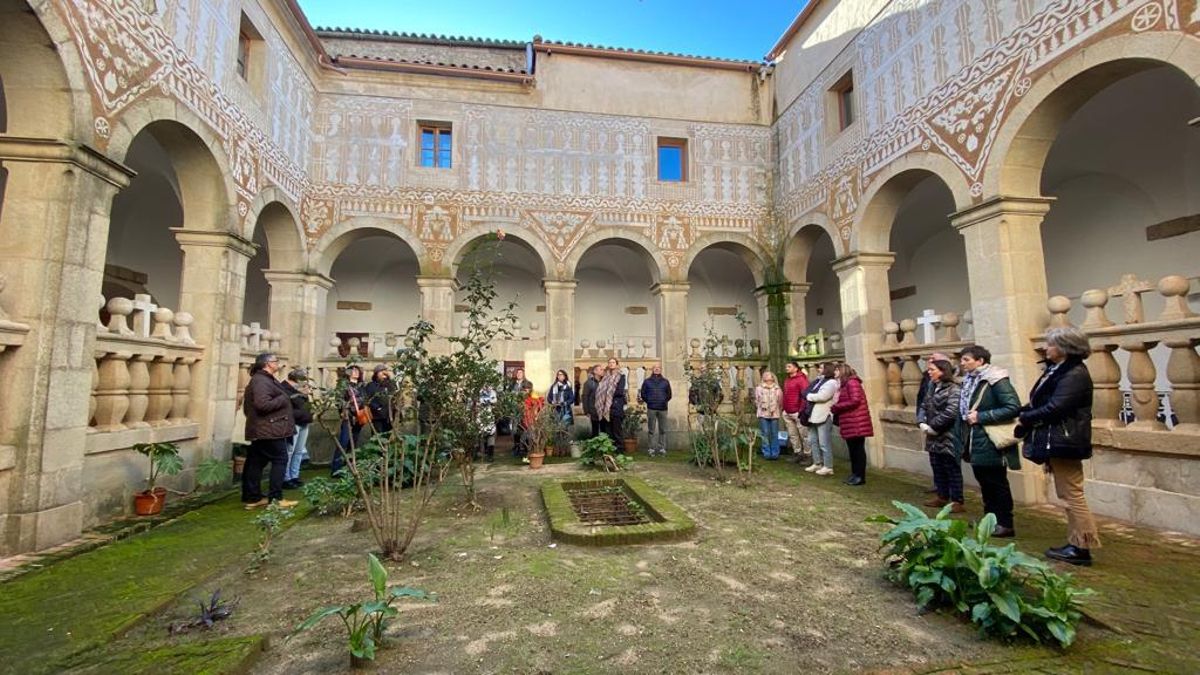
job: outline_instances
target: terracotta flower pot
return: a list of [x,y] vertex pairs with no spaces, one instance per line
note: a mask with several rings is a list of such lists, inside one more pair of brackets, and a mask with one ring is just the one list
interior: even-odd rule
[[135,513],[140,516],[158,515],[164,507],[167,491],[163,488],[159,487],[151,491],[146,491],[135,494]]
[[623,441],[623,450],[626,455],[634,455],[638,448],[638,440],[635,438],[625,438]]
[[246,457],[233,457],[233,473],[235,477],[239,477],[243,473],[246,460]]
[[545,453],[530,453],[528,457],[531,469],[539,469],[543,466],[543,462],[545,457]]

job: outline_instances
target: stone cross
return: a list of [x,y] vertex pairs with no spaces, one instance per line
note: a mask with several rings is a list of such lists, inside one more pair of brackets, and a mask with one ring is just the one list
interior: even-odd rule
[[1141,294],[1154,290],[1155,286],[1151,283],[1139,280],[1135,274],[1124,274],[1117,285],[1108,289],[1108,293],[1113,297],[1123,297],[1124,320],[1125,324],[1136,324],[1144,322],[1144,314]]
[[248,327],[249,331],[243,329],[243,333],[247,336],[247,343],[250,350],[256,352],[263,348],[262,342],[263,330],[259,322],[251,322]]
[[132,304],[134,314],[133,329],[136,335],[147,338],[151,335],[153,313],[159,308],[151,300],[151,296],[146,294],[135,294]]
[[932,344],[936,343],[936,326],[942,322],[943,317],[936,314],[933,309],[925,309],[920,317],[915,320],[922,327],[924,335],[923,344]]

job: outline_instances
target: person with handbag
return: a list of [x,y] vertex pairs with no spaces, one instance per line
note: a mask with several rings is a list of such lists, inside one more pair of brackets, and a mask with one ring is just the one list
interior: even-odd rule
[[812,407],[806,407],[807,417],[801,412],[802,421],[806,420],[810,430],[809,444],[812,452],[812,464],[804,470],[822,476],[833,475],[833,460],[831,440],[833,421],[832,405],[836,402],[840,385],[833,362],[823,364],[820,375],[812,384],[805,398]]
[[1017,435],[1025,438],[1024,456],[1031,461],[1045,465],[1053,477],[1057,496],[1066,504],[1068,539],[1067,545],[1048,549],[1044,554],[1049,558],[1075,565],[1090,566],[1092,562],[1091,549],[1100,547],[1098,530],[1085,496],[1082,461],[1092,457],[1091,434],[1093,383],[1084,361],[1091,351],[1087,334],[1074,327],[1050,329],[1046,336],[1046,369],[1032,388],[1029,404],[1020,409]]
[[961,462],[962,449],[955,431],[960,415],[960,387],[954,380],[954,366],[946,359],[930,358],[926,374],[934,388],[921,399],[921,408],[918,412],[919,427],[926,436],[925,446],[933,473],[935,496],[925,502],[926,506],[940,508],[949,503],[953,504],[951,512],[962,512],[964,496]]
[[1019,398],[1005,370],[990,363],[991,352],[982,346],[973,345],[965,348],[960,356],[960,365],[966,374],[961,385],[959,437],[962,443],[964,456],[971,464],[974,475],[980,487],[985,513],[994,513],[997,523],[994,537],[1015,537],[1013,517],[1013,500],[1006,471],[1020,469],[1020,455],[1017,449],[1017,440],[1012,432],[1020,407]]
[[356,442],[362,428],[371,422],[369,408],[363,403],[363,371],[358,365],[350,365],[345,370],[345,379],[343,383],[343,401],[338,441],[330,465],[331,474],[335,476],[341,471],[345,464],[344,452],[352,450],[352,442]]

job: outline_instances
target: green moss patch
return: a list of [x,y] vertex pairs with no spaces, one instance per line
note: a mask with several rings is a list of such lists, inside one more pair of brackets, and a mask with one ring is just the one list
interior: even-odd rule
[[91,651],[77,656],[63,666],[74,673],[121,673],[125,675],[227,675],[250,672],[250,668],[264,649],[266,640],[261,636],[229,638],[150,649],[132,648],[97,653]]
[[[695,523],[683,510],[639,478],[632,477],[546,482],[542,487],[542,497],[549,516],[552,535],[556,540],[587,546],[603,546],[676,540],[686,538],[695,531]],[[649,522],[625,525],[595,525],[582,522],[572,506],[570,492],[574,490],[602,488],[607,487],[620,488],[643,509]]]

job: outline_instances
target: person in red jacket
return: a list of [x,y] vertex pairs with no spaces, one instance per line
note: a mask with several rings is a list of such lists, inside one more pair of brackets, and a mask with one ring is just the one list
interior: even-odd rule
[[790,361],[785,366],[785,378],[783,384],[783,394],[782,407],[784,424],[796,461],[801,461],[805,454],[802,439],[808,432],[802,433],[799,417],[805,403],[805,395],[809,386],[809,381],[799,364],[795,361]]
[[847,364],[840,364],[834,371],[841,384],[838,397],[832,408],[832,412],[836,415],[840,434],[846,442],[849,452],[851,467],[851,475],[844,481],[846,485],[857,486],[865,484],[866,466],[865,438],[873,436],[873,427],[866,397],[862,382],[853,368]]

